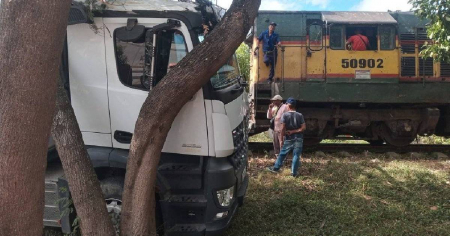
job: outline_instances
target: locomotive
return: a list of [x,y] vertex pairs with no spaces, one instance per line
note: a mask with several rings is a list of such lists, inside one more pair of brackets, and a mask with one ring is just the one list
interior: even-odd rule
[[[262,51],[251,55],[250,87],[250,100],[252,108],[251,125],[255,134],[269,129],[266,113],[272,95],[279,94],[284,98],[293,97],[298,101],[297,110],[304,115],[307,125],[304,142],[317,143],[324,139],[333,138],[344,135],[367,141],[373,145],[388,144],[396,146],[404,146],[410,144],[419,135],[427,135],[450,136],[450,64],[442,62],[436,62],[431,58],[422,58],[419,53],[424,44],[431,43],[427,36],[426,29],[427,21],[420,19],[411,12],[356,12],[260,11],[252,29],[254,51],[259,44],[258,37],[266,29],[271,21],[278,24],[276,31],[280,35],[281,46],[277,47],[274,83],[266,83],[270,69],[264,64]],[[354,51],[346,47],[346,40],[360,30],[370,40],[366,51]]]

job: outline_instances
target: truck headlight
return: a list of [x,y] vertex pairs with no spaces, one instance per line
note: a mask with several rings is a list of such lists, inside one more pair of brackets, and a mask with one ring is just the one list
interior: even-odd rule
[[219,190],[217,192],[217,197],[218,201],[221,206],[226,207],[230,206],[233,200],[234,196],[234,190],[235,186],[233,186],[227,189]]

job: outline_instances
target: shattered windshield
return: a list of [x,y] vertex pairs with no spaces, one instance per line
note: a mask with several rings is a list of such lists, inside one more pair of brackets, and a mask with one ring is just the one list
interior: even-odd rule
[[[212,85],[214,89],[222,89],[233,85],[237,83],[238,83],[239,79],[240,76],[238,63],[235,54],[233,54],[228,60],[225,65],[222,66],[210,80]],[[203,35],[199,35],[199,41],[202,42],[204,38],[204,36]]]

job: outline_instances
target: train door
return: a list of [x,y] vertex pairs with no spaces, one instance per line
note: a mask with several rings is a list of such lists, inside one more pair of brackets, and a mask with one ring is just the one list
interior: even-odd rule
[[312,20],[308,22],[307,38],[306,69],[306,81],[325,81],[325,54],[326,50],[324,50],[323,29],[323,25],[321,20]]

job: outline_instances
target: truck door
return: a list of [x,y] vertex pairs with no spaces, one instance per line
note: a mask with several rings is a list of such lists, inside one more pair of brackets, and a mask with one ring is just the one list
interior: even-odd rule
[[[160,26],[169,24],[167,19],[141,18],[135,27],[145,26],[144,33],[138,39],[128,40],[118,37],[118,32],[125,27],[130,27],[130,21],[125,18],[105,18],[104,23],[112,35],[105,35],[105,42],[107,63],[109,108],[110,111],[113,147],[128,149],[137,118],[143,103],[152,89],[176,63],[182,59],[193,46],[188,29],[181,21],[178,26],[159,30]],[[206,120],[203,94],[201,89],[182,109],[174,121],[167,137],[163,152],[177,153],[191,155],[208,155],[208,148],[206,126]]]
[[307,81],[325,81],[325,53],[323,35],[323,30],[322,21],[315,20],[309,22],[307,31],[308,35],[307,40],[307,53],[306,57],[307,63]]

